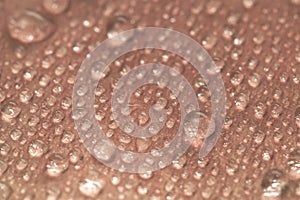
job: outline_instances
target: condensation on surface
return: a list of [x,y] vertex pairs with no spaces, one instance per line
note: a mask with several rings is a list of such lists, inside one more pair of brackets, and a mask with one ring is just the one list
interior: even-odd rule
[[[80,1],[32,0],[34,1],[0,1],[0,137],[0,199],[156,199],[298,199],[300,195],[299,164],[300,132],[300,28],[299,24],[300,0],[276,0],[247,0],[159,1],[155,0],[145,1],[132,0],[124,1]],[[111,90],[116,80],[135,66],[151,62],[159,62],[167,64],[188,77],[198,97],[204,117],[200,120],[203,125],[198,132],[198,137],[186,153],[167,167],[159,171],[140,174],[130,174],[118,172],[103,165],[91,156],[80,141],[72,118],[84,116],[84,110],[78,110],[72,117],[72,90],[77,70],[86,55],[105,39],[127,29],[147,26],[156,26],[174,29],[190,36],[205,48],[214,60],[223,77],[227,96],[227,112],[223,133],[212,152],[206,158],[198,159],[198,151],[201,146],[210,115],[210,95],[204,80],[194,72],[190,64],[178,57],[167,52],[147,50],[129,54],[117,59],[104,74],[95,92],[95,111],[97,119],[106,132],[106,136],[122,149],[140,152],[149,152],[162,147],[170,142],[178,125],[178,102],[171,92],[152,85],[140,88],[133,95],[130,110],[121,110],[122,114],[131,114],[138,124],[145,125],[149,118],[148,108],[157,101],[166,108],[167,118],[165,127],[159,135],[149,139],[135,139],[120,131],[111,116],[110,105]],[[90,124],[86,121],[81,128],[88,130]],[[86,87],[77,92],[84,95]],[[123,157],[128,161],[131,157]],[[156,132],[154,126],[151,131]]]

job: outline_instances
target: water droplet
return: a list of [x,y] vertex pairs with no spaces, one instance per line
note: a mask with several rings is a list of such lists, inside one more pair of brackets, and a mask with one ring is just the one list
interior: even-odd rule
[[102,180],[98,180],[84,179],[84,180],[79,182],[79,191],[84,195],[88,197],[95,198],[100,192],[103,188],[104,186],[104,182]]
[[55,15],[58,14],[62,13],[68,8],[70,1],[68,0],[43,0],[43,6],[46,11],[50,13]]
[[241,81],[242,82],[244,78],[244,76],[241,72],[237,71],[238,72],[234,72],[231,77],[231,82],[233,86],[237,86],[240,85]]
[[222,3],[220,2],[222,1],[216,0],[211,0],[207,2],[206,7],[206,12],[211,15],[216,13],[219,9],[220,8]]
[[61,195],[61,190],[58,188],[54,186],[54,187],[49,188],[46,193],[47,193],[47,200],[58,200],[60,195]]
[[185,196],[192,197],[195,193],[197,188],[196,187],[194,183],[192,182],[188,182],[186,183],[185,183],[183,187],[183,191]]
[[250,9],[255,5],[256,1],[257,0],[242,0],[243,5],[246,9]]
[[263,102],[259,102],[255,105],[254,109],[254,113],[256,118],[258,119],[262,119],[265,114],[266,110],[266,108],[265,104],[261,103]]
[[253,73],[249,76],[248,83],[251,87],[255,88],[259,85],[261,81],[261,77],[260,75],[256,73]]
[[113,146],[112,145],[112,144],[104,142],[104,144],[100,144],[96,145],[95,146],[93,150],[94,154],[96,157],[96,158],[107,161],[108,160],[113,156],[115,150]]
[[[128,18],[124,16],[115,16],[108,22],[107,27],[107,37],[111,39],[121,32],[122,32],[126,30],[130,30],[128,29],[134,28],[133,27]],[[114,40],[112,45],[118,45],[130,39],[132,37],[128,36],[130,37],[123,38],[122,37],[120,41],[115,40],[117,39]]]
[[271,115],[272,117],[277,119],[282,114],[283,110],[282,106],[278,104],[276,104],[272,107],[271,111]]
[[33,92],[29,90],[31,89],[26,88],[24,90],[20,92],[19,97],[20,101],[23,103],[28,103],[31,99],[33,96]]
[[17,170],[21,171],[22,170],[23,170],[27,167],[28,163],[25,159],[20,159],[16,162],[16,166]]
[[51,155],[50,155],[46,164],[46,171],[48,176],[53,177],[57,177],[59,176],[68,169],[69,165],[68,159],[67,159],[60,154],[55,153]]
[[249,98],[246,94],[242,93],[240,93],[235,100],[235,104],[236,108],[240,111],[244,111],[248,104]]
[[264,141],[265,137],[266,136],[264,132],[260,131],[259,131],[255,133],[254,134],[253,136],[255,143],[260,144]]
[[11,18],[8,23],[8,29],[11,37],[23,43],[30,43],[42,41],[46,39],[48,37],[53,33],[55,28],[54,24],[44,17],[37,13],[32,11],[27,10]]
[[15,141],[19,140],[23,133],[22,132],[20,129],[14,129],[10,132],[10,136],[13,141]]
[[20,114],[21,110],[20,106],[19,108],[17,104],[17,103],[13,101],[8,101],[10,102],[5,103],[2,108],[1,111],[2,117],[1,115],[2,119],[3,120],[7,122],[10,122]]
[[201,44],[203,45],[205,49],[209,50],[211,49],[216,45],[217,41],[217,37],[213,35],[208,35],[210,36],[207,36],[203,39]]
[[69,131],[65,131],[63,135],[62,134],[61,142],[65,144],[69,144],[70,143],[74,140],[75,136],[73,133],[74,132]]
[[12,191],[11,187],[2,182],[0,182],[0,199],[7,200],[10,196],[12,192]]
[[287,183],[283,173],[279,170],[275,169],[270,169],[272,170],[267,171],[262,180],[261,187],[262,185],[263,191],[263,196],[266,198],[273,198],[281,196],[285,191],[287,188]]
[[37,140],[32,140],[29,145],[28,152],[31,155],[29,156],[35,157],[39,157],[43,155],[46,151],[46,146],[44,142],[40,140],[36,139]]
[[75,164],[80,160],[83,158],[81,150],[79,148],[76,148],[72,149],[69,153],[69,159],[71,163]]
[[227,174],[231,175],[232,176],[236,173],[238,169],[238,164],[234,161],[236,160],[229,160],[227,164],[226,165],[226,170]]

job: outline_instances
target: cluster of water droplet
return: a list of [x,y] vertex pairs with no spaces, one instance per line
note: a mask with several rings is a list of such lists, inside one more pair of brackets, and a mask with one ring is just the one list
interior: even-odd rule
[[[7,31],[10,39],[0,34],[0,44],[6,49],[1,53],[0,66],[0,199],[34,199],[64,199],[82,197],[110,199],[139,199],[143,198],[156,199],[235,199],[263,198],[267,199],[286,198],[295,199],[300,196],[300,158],[299,154],[300,142],[298,134],[300,127],[300,111],[299,92],[300,34],[294,26],[299,20],[299,0],[291,0],[283,5],[274,3],[274,8],[269,8],[267,1],[243,0],[233,6],[229,1],[211,0],[203,2],[193,1],[191,7],[187,8],[172,2],[162,2],[162,6],[156,6],[157,1],[131,1],[128,5],[121,2],[100,1],[89,4],[81,2],[75,5],[70,0],[43,0],[40,6],[47,14],[33,8],[16,12],[12,15],[7,16]],[[76,72],[85,55],[104,39],[113,37],[119,32],[137,26],[135,25],[169,27],[190,35],[209,51],[224,78],[227,95],[227,115],[224,127],[224,133],[210,157],[199,160],[193,149],[159,173],[148,173],[135,175],[123,174],[107,168],[93,159],[80,143],[71,116],[71,94]],[[117,132],[116,124],[107,116],[110,91],[114,85],[114,81],[108,81],[109,85],[97,85],[95,107],[97,119],[107,127],[107,136],[115,140],[122,149],[131,148],[139,152],[147,151],[156,145],[160,147],[170,142],[171,134],[154,137],[153,141],[139,139],[135,140]],[[134,97],[141,104],[157,101],[166,108],[170,116],[166,122],[167,133],[177,128],[177,101],[168,93],[146,87],[137,90]],[[127,56],[127,62],[117,60],[106,74],[100,74],[104,78],[117,72],[119,77],[132,68],[128,63],[142,64],[150,60],[147,50],[144,56]],[[197,91],[197,97],[209,114],[209,93],[201,77],[195,76],[190,80]],[[147,124],[149,117],[146,108],[139,113],[134,111],[141,105],[132,105],[133,112],[139,124]],[[182,73],[191,71],[186,62],[178,61],[170,65]],[[159,53],[162,62],[172,61],[173,57],[164,53]],[[132,159],[129,155],[122,159],[128,163]],[[83,111],[79,111],[73,117],[84,115]],[[151,127],[151,132],[156,133],[156,127]],[[4,4],[0,0],[0,10]],[[194,147],[201,145],[196,141]],[[97,76],[97,67],[93,73]],[[110,150],[103,147],[106,153]],[[82,10],[82,14],[75,11]],[[85,93],[83,88],[79,92]],[[129,125],[126,130],[131,131]]]

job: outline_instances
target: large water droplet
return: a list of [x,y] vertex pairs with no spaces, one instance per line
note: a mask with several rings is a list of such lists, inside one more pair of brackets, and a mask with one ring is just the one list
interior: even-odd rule
[[44,17],[37,13],[32,11],[27,10],[25,11],[20,13],[11,18],[8,23],[8,30],[11,37],[23,43],[32,43],[42,41],[46,39],[48,37],[53,33],[55,28],[54,24]]

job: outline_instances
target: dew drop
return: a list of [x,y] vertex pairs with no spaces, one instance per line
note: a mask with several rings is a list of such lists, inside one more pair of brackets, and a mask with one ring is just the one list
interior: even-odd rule
[[53,33],[55,28],[54,24],[44,17],[37,13],[33,11],[31,11],[27,10],[11,18],[8,23],[8,28],[10,36],[15,39],[23,43],[27,44],[42,41],[46,39],[48,37]]

